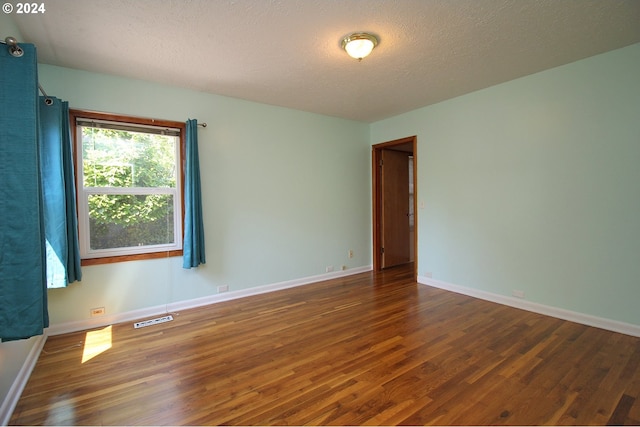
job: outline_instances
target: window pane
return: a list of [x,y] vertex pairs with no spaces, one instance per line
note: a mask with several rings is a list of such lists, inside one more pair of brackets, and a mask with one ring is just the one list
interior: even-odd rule
[[124,195],[103,194],[89,196],[90,244],[92,250],[133,247],[174,243],[174,221],[173,212],[174,204],[173,195]]
[[176,146],[179,142],[179,138],[174,136],[158,135],[148,133],[82,126],[83,187],[153,187],[176,188]]

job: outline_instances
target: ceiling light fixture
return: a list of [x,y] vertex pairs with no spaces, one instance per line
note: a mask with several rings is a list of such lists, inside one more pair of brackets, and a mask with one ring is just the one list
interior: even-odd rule
[[368,56],[378,43],[378,39],[373,35],[366,33],[353,33],[343,38],[341,42],[341,47],[352,57],[361,61],[364,57]]

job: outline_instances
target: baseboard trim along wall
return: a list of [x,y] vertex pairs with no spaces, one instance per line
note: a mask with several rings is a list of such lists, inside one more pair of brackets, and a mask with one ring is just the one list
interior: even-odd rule
[[0,426],[4,426],[8,425],[11,416],[26,385],[32,371],[35,366],[39,356],[46,341],[46,335],[42,335],[35,338],[35,340],[16,378],[9,389],[6,397],[0,405]]
[[[217,303],[304,285],[326,280],[357,274],[373,270],[371,265],[342,271],[334,272],[276,283],[242,290],[222,293],[194,299],[176,302],[112,315],[53,325],[46,329],[44,335],[39,337],[30,351],[16,379],[10,389],[7,397],[0,406],[0,425],[7,424],[35,365],[48,336],[51,336],[103,327],[113,324],[137,320]],[[636,337],[640,337],[640,326],[545,305],[453,284],[418,275],[417,283],[461,294],[545,315]]]
[[300,286],[331,279],[353,275],[372,270],[372,265],[360,267],[280,282],[241,290],[221,293],[199,298],[176,302],[110,315],[51,325],[45,332],[46,336],[51,336],[80,331],[98,328],[118,323],[122,323],[167,314],[181,310],[200,307],[212,304],[289,288]]
[[10,389],[7,397],[0,406],[0,425],[7,425],[42,350],[46,341],[46,337],[104,327],[109,325],[162,315],[180,310],[184,310],[232,300],[314,283],[326,280],[358,274],[372,270],[372,265],[354,268],[276,283],[237,291],[227,292],[210,296],[161,305],[117,314],[52,325],[46,329],[44,335],[38,337],[25,360],[17,377]]
[[595,327],[636,337],[640,337],[640,326],[582,313],[541,304],[521,299],[457,285],[423,276],[417,276],[418,283],[461,294],[497,303],[532,312]]

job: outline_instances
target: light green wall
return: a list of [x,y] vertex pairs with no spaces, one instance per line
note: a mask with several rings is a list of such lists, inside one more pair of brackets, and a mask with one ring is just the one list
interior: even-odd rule
[[[199,270],[184,271],[178,259],[145,261],[85,268],[83,283],[50,293],[50,309],[53,323],[87,318],[90,307],[105,306],[109,314],[210,295],[223,283],[236,290],[318,274],[328,265],[357,267],[370,264],[370,181],[368,144],[418,134],[418,197],[426,206],[419,210],[419,275],[430,271],[436,279],[505,295],[522,289],[530,301],[640,325],[640,313],[634,306],[639,294],[635,279],[640,276],[640,183],[640,120],[640,45],[635,45],[506,83],[369,125],[146,82],[42,65],[39,79],[48,92],[70,101],[72,107],[178,120],[194,117],[211,125],[200,132],[204,195],[208,264]],[[355,259],[346,259],[348,248],[355,250]]]
[[371,139],[373,144],[411,135],[418,136],[418,199],[425,207],[418,211],[419,237],[418,270],[421,276],[431,271],[434,278],[454,284],[508,296],[515,290],[523,290],[530,301],[633,324],[640,325],[640,103],[640,43],[499,85],[372,124]]
[[[49,293],[52,324],[87,319],[91,307],[105,306],[109,315],[214,294],[218,285],[229,284],[231,291],[324,273],[326,265],[358,267],[371,264],[370,144],[418,134],[418,200],[426,205],[419,212],[418,274],[432,272],[435,279],[509,296],[513,289],[524,290],[531,301],[639,325],[640,218],[640,45],[635,45],[517,80],[369,125],[145,82],[43,65],[39,67],[40,81],[48,93],[70,101],[71,107],[176,120],[195,118],[210,125],[199,132],[208,263],[199,269],[182,270],[180,258],[85,267],[83,281]],[[0,343],[0,401],[4,398],[33,342]],[[0,15],[1,36],[20,36],[10,19]],[[347,249],[354,249],[355,258],[346,259]]]
[[[42,64],[39,68],[40,81],[47,93],[69,101],[71,108],[86,109],[181,121],[191,118],[208,123],[208,128],[199,130],[199,138],[207,264],[197,269],[183,270],[181,258],[120,263],[83,268],[83,280],[67,288],[49,291],[49,308],[52,324],[89,318],[89,308],[104,306],[108,315],[216,294],[218,285],[228,284],[231,291],[323,274],[327,266],[363,267],[371,264],[371,233],[369,128],[366,124],[141,81],[50,66]],[[349,248],[354,251],[354,259],[347,258]]]
[[1,12],[0,17],[0,40],[4,41],[6,37],[12,37],[16,38],[19,42],[23,40],[21,32],[20,32],[10,16],[10,15]]

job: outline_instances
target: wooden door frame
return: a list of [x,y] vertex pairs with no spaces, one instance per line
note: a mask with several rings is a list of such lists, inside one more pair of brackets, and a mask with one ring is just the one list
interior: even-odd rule
[[373,226],[373,271],[382,271],[381,250],[382,246],[381,219],[382,215],[381,188],[381,171],[379,166],[382,156],[382,150],[396,147],[407,144],[411,144],[412,148],[413,162],[413,183],[414,195],[413,199],[414,223],[414,260],[415,264],[414,279],[417,278],[418,250],[417,240],[418,232],[417,197],[417,136],[412,136],[373,145],[372,148],[372,194],[373,206],[372,210],[373,214],[372,222]]

